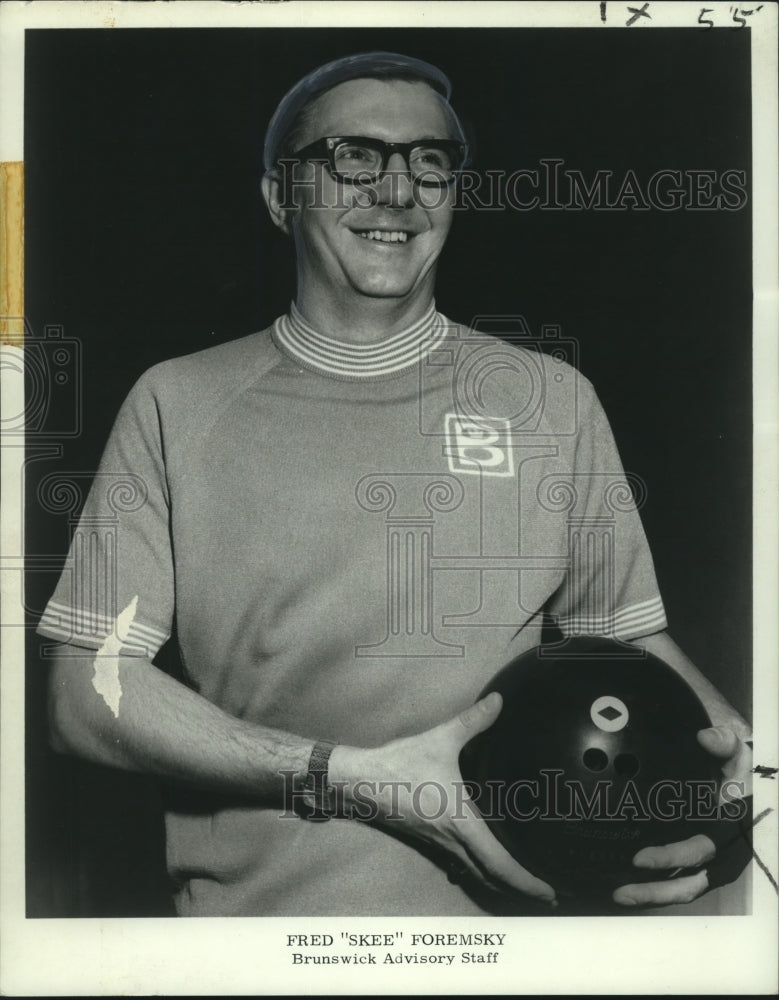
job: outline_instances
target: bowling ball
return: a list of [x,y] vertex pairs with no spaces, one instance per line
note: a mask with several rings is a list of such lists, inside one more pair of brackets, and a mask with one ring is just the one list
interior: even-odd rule
[[601,637],[582,637],[529,651],[508,664],[481,694],[499,691],[504,705],[495,724],[465,745],[460,761],[463,778],[473,785],[473,797],[495,836],[524,868],[553,886],[560,896],[587,899],[607,899],[619,885],[663,879],[688,872],[657,872],[632,866],[632,857],[644,847],[672,843],[694,835],[689,823],[715,817],[720,774],[716,760],[698,745],[696,732],[711,725],[703,705],[687,683],[663,661],[639,648]]

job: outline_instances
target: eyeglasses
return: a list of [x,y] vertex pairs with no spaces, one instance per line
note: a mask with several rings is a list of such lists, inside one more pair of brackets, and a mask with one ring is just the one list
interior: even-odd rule
[[408,167],[408,171],[414,183],[424,186],[441,187],[451,185],[467,160],[468,149],[466,145],[455,140],[443,139],[426,139],[405,143],[393,143],[370,137],[347,136],[343,137],[324,137],[293,153],[291,158],[310,160],[320,159],[326,162],[333,178],[342,183],[373,183],[385,173],[389,159],[396,152],[402,155]]

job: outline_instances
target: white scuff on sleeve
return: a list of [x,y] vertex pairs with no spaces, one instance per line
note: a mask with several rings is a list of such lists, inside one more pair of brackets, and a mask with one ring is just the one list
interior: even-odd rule
[[122,647],[127,638],[137,611],[138,595],[136,595],[122,612],[116,617],[114,634],[109,634],[95,656],[92,683],[95,690],[102,698],[115,717],[119,718],[119,704],[122,692],[119,674],[119,659]]

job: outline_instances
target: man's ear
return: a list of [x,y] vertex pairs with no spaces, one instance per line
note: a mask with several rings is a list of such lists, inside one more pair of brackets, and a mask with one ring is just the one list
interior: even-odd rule
[[272,170],[264,174],[261,183],[262,193],[272,220],[276,226],[286,234],[291,236],[291,210],[284,205],[280,180],[276,171]]

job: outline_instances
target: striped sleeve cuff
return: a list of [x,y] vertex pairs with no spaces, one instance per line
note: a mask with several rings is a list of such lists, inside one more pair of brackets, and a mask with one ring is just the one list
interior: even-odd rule
[[606,615],[598,615],[583,613],[558,617],[558,626],[565,636],[587,635],[596,635],[612,637],[625,640],[660,631],[667,627],[667,621],[662,600],[659,595],[645,601],[620,608]]
[[[103,646],[109,636],[116,636],[116,620],[89,610],[76,608],[50,600],[40,620],[37,630],[38,634],[62,643],[68,643],[97,650]],[[135,619],[130,625],[120,651],[121,655],[138,656],[152,659],[171,634]]]

